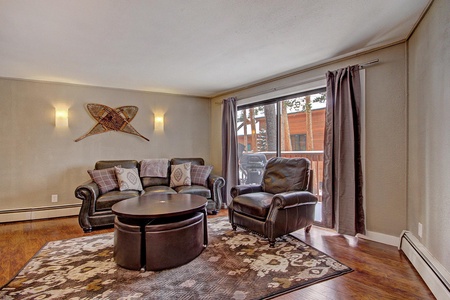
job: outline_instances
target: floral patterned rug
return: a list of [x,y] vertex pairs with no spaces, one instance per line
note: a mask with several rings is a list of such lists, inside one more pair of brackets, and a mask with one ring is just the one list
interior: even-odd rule
[[19,274],[0,290],[1,299],[165,299],[266,299],[350,272],[350,268],[340,263],[327,255],[289,235],[278,240],[274,248],[269,247],[267,240],[241,229],[233,232],[226,217],[208,219],[209,244],[201,255],[186,265],[172,269],[156,272],[144,272],[127,270],[117,266],[113,259],[113,233],[102,234],[60,241],[49,242],[32,258]]

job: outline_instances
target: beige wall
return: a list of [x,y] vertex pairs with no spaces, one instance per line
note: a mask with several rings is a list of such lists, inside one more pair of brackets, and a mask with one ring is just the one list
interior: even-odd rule
[[[450,2],[446,0],[435,0],[409,41],[408,48],[408,66],[409,70],[408,89],[409,93],[408,112],[408,228],[427,248],[441,263],[446,269],[450,271],[450,258],[449,254],[450,242],[448,231],[450,227],[450,185],[448,181],[450,177],[450,13]],[[423,223],[423,235],[421,239],[418,235],[418,222]]]
[[365,158],[366,222],[368,231],[398,237],[407,224],[406,211],[406,55],[405,44],[402,43],[391,47],[323,66],[274,82],[266,84],[221,97],[212,100],[212,122],[211,142],[212,148],[211,159],[217,170],[221,165],[221,146],[220,133],[221,105],[215,104],[227,96],[237,96],[239,100],[259,91],[267,91],[274,87],[289,86],[298,82],[307,82],[312,78],[324,76],[327,70],[332,70],[354,64],[367,62],[378,58],[381,62],[366,69],[366,83],[365,104],[366,108],[365,121],[366,150],[364,154]]
[[[82,203],[73,196],[76,186],[89,179],[86,170],[93,167],[97,160],[106,159],[130,159],[188,157],[193,156],[202,157],[209,163],[210,126],[210,101],[204,98],[73,85],[6,79],[0,79],[1,124],[0,163],[0,211],[13,209]],[[119,132],[110,132],[86,138],[78,142],[73,141],[91,129],[96,123],[84,107],[88,103],[99,103],[114,107],[126,105],[135,105],[140,109],[131,124],[140,133],[150,139],[150,142],[135,136]],[[63,129],[54,127],[54,106],[59,103],[70,106],[69,113],[69,128]],[[153,128],[153,115],[156,111],[165,113],[165,133],[154,133]],[[59,203],[51,203],[51,194],[59,194]]]

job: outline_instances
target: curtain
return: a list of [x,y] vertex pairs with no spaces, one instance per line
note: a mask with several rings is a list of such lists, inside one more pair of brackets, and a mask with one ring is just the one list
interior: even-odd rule
[[225,181],[225,185],[222,191],[224,201],[227,205],[231,202],[230,189],[234,186],[238,184],[238,147],[236,125],[237,107],[236,103],[237,101],[235,97],[231,97],[224,100],[223,103],[222,132],[222,171]]
[[323,210],[323,219],[325,227],[334,228],[339,233],[353,235],[360,233],[365,234],[365,226],[362,189],[363,182],[362,173],[360,142],[360,118],[359,114],[361,98],[361,88],[359,70],[360,66],[356,65],[334,71],[330,71],[326,74],[327,84],[326,91],[327,99],[325,127],[324,153]]

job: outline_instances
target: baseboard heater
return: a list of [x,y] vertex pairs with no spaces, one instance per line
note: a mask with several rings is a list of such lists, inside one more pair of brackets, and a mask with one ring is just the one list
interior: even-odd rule
[[41,207],[37,207],[16,209],[2,210],[0,212],[0,223],[20,221],[41,219],[70,216],[78,215],[81,205],[82,204],[68,204],[64,205]]
[[415,268],[436,298],[437,299],[450,299],[450,274],[430,253],[410,231],[403,231],[400,237],[400,241],[399,250],[403,251]]

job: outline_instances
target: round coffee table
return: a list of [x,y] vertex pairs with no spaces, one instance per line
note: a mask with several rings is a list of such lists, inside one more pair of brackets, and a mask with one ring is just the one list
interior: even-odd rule
[[158,270],[170,268],[185,264],[200,254],[208,242],[207,225],[206,198],[201,196],[186,194],[149,194],[120,201],[112,206],[112,210],[115,215],[114,257],[117,264],[128,269],[153,270]]

